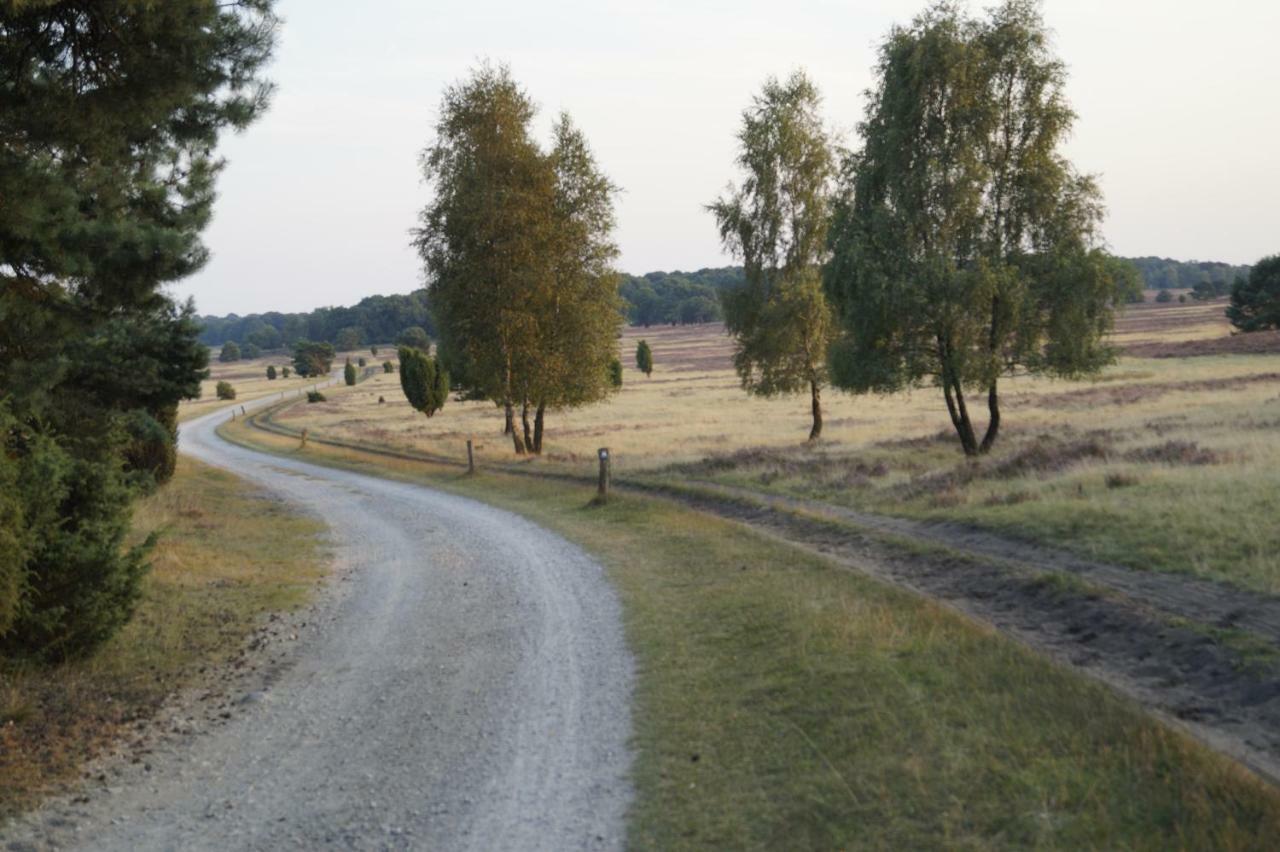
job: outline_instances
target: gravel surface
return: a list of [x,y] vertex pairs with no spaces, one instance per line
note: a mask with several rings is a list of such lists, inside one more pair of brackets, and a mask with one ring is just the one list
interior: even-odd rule
[[22,820],[7,840],[10,848],[175,849],[387,848],[565,850],[623,847],[624,817],[630,798],[628,745],[633,664],[624,642],[619,603],[600,566],[569,542],[511,513],[437,491],[269,456],[226,444],[213,433],[225,411],[183,425],[182,451],[253,481],[327,522],[345,582],[310,614],[311,628],[262,684],[231,699],[232,713],[202,733],[154,748],[142,769]]

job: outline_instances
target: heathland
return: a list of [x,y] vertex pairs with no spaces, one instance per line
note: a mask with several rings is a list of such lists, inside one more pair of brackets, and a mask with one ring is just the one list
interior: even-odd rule
[[[1266,690],[1277,672],[1275,531],[1260,521],[1275,509],[1280,338],[1229,335],[1217,303],[1131,307],[1111,338],[1122,357],[1096,379],[1072,382],[1017,378],[1010,384],[1005,439],[987,459],[966,461],[948,430],[939,393],[930,387],[888,397],[829,396],[828,430],[818,445],[807,444],[805,399],[754,399],[740,391],[719,326],[628,330],[620,342],[624,364],[643,337],[655,351],[652,378],[627,368],[622,390],[606,404],[550,416],[543,457],[517,459],[501,435],[502,413],[489,402],[452,402],[429,420],[407,406],[393,374],[379,374],[320,403],[288,402],[223,428],[227,437],[264,449],[451,489],[515,509],[583,544],[608,564],[628,614],[628,635],[639,660],[637,801],[629,831],[640,846],[771,845],[802,837],[801,845],[1081,845],[1254,847],[1275,827],[1280,806],[1272,789],[1138,709],[1132,697],[1212,741],[1217,734],[1261,745],[1241,757],[1265,770],[1277,743]],[[867,528],[865,519],[952,521],[928,529],[984,530],[1015,548],[993,558],[968,540],[925,539],[916,527]],[[604,508],[590,508],[587,482],[601,446],[611,447],[623,494]],[[995,634],[946,609],[887,587],[883,579],[908,585],[999,628]],[[1190,617],[1237,599],[1247,603],[1231,624]],[[468,438],[477,446],[480,476],[459,476]],[[1106,681],[1103,686],[1022,647],[1010,636]],[[635,488],[659,489],[707,511],[646,496]],[[1092,561],[1034,563],[1063,549]],[[777,499],[796,501],[786,517],[759,508]],[[313,438],[302,450],[296,435],[305,427]],[[1227,695],[1232,708],[1199,699]],[[1205,587],[1193,574],[1226,581]]]

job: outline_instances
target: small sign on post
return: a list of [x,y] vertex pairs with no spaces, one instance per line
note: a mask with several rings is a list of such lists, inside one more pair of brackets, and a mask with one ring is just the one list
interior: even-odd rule
[[474,474],[475,472],[474,454],[473,447],[473,439],[468,437],[467,444],[468,468],[468,474]]
[[598,449],[599,467],[599,476],[597,501],[601,503],[607,502],[609,493],[611,473],[611,460],[610,451],[607,447]]

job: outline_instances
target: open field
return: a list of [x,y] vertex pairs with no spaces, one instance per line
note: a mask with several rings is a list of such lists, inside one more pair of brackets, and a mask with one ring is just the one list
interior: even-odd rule
[[[1183,357],[1124,357],[1093,381],[1067,382],[1021,376],[1003,382],[1004,432],[994,454],[976,464],[964,460],[951,434],[940,392],[930,387],[885,397],[855,397],[827,391],[824,440],[814,448],[803,444],[809,426],[806,399],[754,400],[743,393],[731,368],[729,342],[715,326],[627,330],[620,347],[628,366],[638,338],[648,338],[656,356],[652,379],[628,367],[623,390],[606,405],[549,415],[545,457],[519,463],[589,474],[598,446],[611,446],[617,475],[669,482],[703,480],[904,516],[962,521],[1123,565],[1224,579],[1261,592],[1280,592],[1280,486],[1280,351]],[[379,375],[354,390],[335,392],[325,404],[293,406],[275,417],[281,424],[347,440],[463,458],[466,437],[476,435],[480,464],[508,464],[517,461],[500,433],[501,415],[489,402],[451,403],[432,420],[411,411],[393,375]],[[1230,337],[1220,302],[1136,306],[1120,320],[1114,341],[1120,347],[1240,347],[1245,336]]]
[[[217,362],[217,348],[211,351],[210,377],[201,383],[201,395],[199,399],[183,402],[180,407],[179,420],[184,421],[226,407],[273,394],[298,395],[317,382],[314,378],[302,378],[292,374],[287,379],[278,376],[282,367],[287,366],[292,370],[292,360],[289,355],[282,353],[228,363]],[[383,361],[372,356],[367,348],[351,352],[339,353],[333,363],[340,367],[349,355],[354,364],[359,357],[365,357],[371,365]],[[229,381],[238,393],[234,401],[219,400],[216,396],[216,386],[219,381]],[[278,378],[272,381],[265,376],[269,364],[277,368]]]
[[371,456],[263,433],[242,421],[222,428],[233,440],[300,458],[415,481],[500,504],[559,531],[603,560],[623,597],[629,640],[638,662],[635,747],[637,800],[631,815],[630,843],[637,848],[994,848],[1262,848],[1280,827],[1280,801],[1275,790],[1145,715],[1130,701],[940,607],[738,526],[653,499],[624,495],[603,508],[588,506],[589,488],[489,471],[476,478],[460,477],[455,469]]
[[182,457],[174,481],[138,505],[133,524],[139,538],[152,530],[161,531],[139,609],[127,626],[90,659],[49,669],[0,668],[0,819],[11,814],[61,783],[74,780],[85,759],[143,729],[145,721],[169,695],[198,679],[203,671],[225,667],[236,655],[264,613],[291,609],[303,603],[328,570],[317,523],[233,476]]

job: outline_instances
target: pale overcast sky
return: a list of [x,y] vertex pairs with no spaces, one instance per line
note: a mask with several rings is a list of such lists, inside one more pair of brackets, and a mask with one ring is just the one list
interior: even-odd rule
[[[260,122],[221,146],[227,160],[214,222],[205,236],[214,256],[203,272],[174,288],[178,295],[194,295],[201,313],[296,311],[353,302],[373,293],[406,293],[422,284],[420,265],[407,240],[427,195],[416,159],[430,137],[442,90],[484,58],[507,63],[541,108],[539,131],[545,139],[552,116],[566,109],[588,136],[603,167],[625,191],[617,200],[621,269],[635,273],[727,264],[705,205],[733,178],[734,135],[741,110],[766,77],[803,66],[822,87],[829,123],[853,145],[877,45],[894,22],[908,22],[925,0],[571,0],[460,2],[453,0],[281,0],[285,22],[271,76],[279,87],[272,109]],[[1280,65],[1273,46],[1280,27],[1278,0],[1045,0],[1044,12],[1071,73],[1067,94],[1080,115],[1068,151],[1079,169],[1099,174],[1109,211],[1105,232],[1115,253],[1247,263],[1280,250]]]

